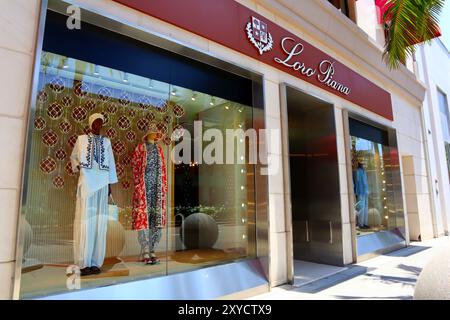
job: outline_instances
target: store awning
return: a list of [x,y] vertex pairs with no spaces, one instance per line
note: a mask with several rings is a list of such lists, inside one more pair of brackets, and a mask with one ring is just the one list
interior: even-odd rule
[[[379,24],[381,24],[384,22],[383,18],[385,13],[389,8],[390,4],[386,3],[389,1],[387,0],[375,0],[375,4],[377,13],[377,19]],[[389,21],[389,18],[388,19]]]
[[[386,11],[388,11],[390,6],[393,5],[388,1],[390,0],[374,0],[375,2],[376,9],[377,13],[377,20],[379,24],[383,24],[385,22],[389,22],[390,20],[389,13],[386,17],[385,15]],[[438,27],[437,25],[433,27],[433,32],[434,38],[438,37],[442,35],[439,26]],[[411,39],[409,44],[414,45],[423,42],[423,40],[417,39]]]

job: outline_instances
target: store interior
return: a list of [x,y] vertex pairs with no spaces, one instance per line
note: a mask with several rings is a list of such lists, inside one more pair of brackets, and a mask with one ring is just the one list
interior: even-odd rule
[[375,252],[380,252],[405,241],[404,234],[404,217],[397,149],[390,141],[388,130],[376,127],[359,120],[349,118],[352,168],[352,179],[354,199],[353,209],[355,216],[357,251],[358,257]]
[[286,96],[289,157],[290,195],[292,215],[293,243],[293,256],[295,261],[304,261],[339,266],[343,265],[341,207],[340,201],[341,196],[337,150],[334,106],[328,102],[291,87],[286,87]]
[[[352,137],[352,161],[354,189],[360,191],[359,195],[355,190],[355,201],[356,221],[357,235],[361,236],[375,232],[383,231],[388,229],[389,210],[388,205],[388,192],[389,185],[385,167],[389,165],[389,160],[383,154],[383,145],[362,138]],[[364,193],[368,194],[365,200]],[[364,208],[366,200],[368,205]]]
[[[83,289],[183,272],[214,265],[255,257],[256,248],[255,235],[254,165],[246,162],[228,165],[200,163],[192,157],[188,163],[173,155],[176,144],[184,142],[191,147],[182,151],[181,156],[186,152],[194,154],[195,121],[202,121],[203,130],[213,129],[225,136],[226,129],[246,129],[252,126],[253,112],[252,107],[211,95],[100,65],[48,52],[43,52],[40,69],[38,90],[31,128],[30,153],[24,197],[24,240],[20,296],[26,299],[69,291],[74,282],[73,251],[74,242],[73,227],[78,177],[72,170],[69,158],[78,135],[89,134],[88,117],[94,113],[101,113],[106,118],[101,133],[111,140],[119,182],[112,186],[113,199],[118,208],[118,215],[109,217],[106,245],[106,258],[100,274],[81,277],[80,284]],[[133,152],[147,131],[150,124],[155,124],[162,134],[158,142],[164,152],[168,188],[167,195],[167,221],[154,251],[161,262],[151,265],[143,264],[137,230],[133,230],[133,207],[132,200],[134,189],[132,166]],[[244,150],[248,149],[248,140],[235,141],[244,145]],[[208,148],[209,142],[204,141],[201,152]]]

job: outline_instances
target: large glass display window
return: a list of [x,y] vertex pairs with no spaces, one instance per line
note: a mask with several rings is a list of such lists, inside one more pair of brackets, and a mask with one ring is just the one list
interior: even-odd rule
[[389,145],[388,132],[371,126],[357,120],[350,119],[351,149],[354,202],[353,207],[355,218],[357,241],[357,254],[361,255],[372,252],[378,251],[404,241],[404,223],[399,170],[397,148]]
[[[256,257],[254,165],[248,162],[249,139],[236,139],[235,144],[243,147],[242,161],[231,164],[201,162],[194,155],[207,149],[212,139],[199,144],[197,130],[212,130],[226,137],[226,130],[246,129],[252,126],[253,112],[252,107],[200,92],[96,64],[49,52],[43,52],[40,68],[38,89],[31,130],[29,161],[26,165],[26,183],[22,210],[25,218],[25,243],[23,251],[20,298],[29,298],[172,274],[217,264]],[[176,155],[175,148],[182,143],[188,146]]]
[[386,146],[365,139],[352,136],[353,175],[355,198],[356,224],[359,236],[360,235],[389,229],[389,193],[388,189],[389,185],[388,169],[390,160],[386,158]]

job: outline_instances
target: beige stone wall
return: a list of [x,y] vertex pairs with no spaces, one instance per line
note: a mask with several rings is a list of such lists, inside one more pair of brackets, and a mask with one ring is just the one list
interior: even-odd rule
[[409,240],[418,240],[420,234],[420,239],[424,240],[433,238],[434,234],[433,225],[433,217],[429,176],[426,159],[423,125],[421,113],[419,109],[411,108],[406,101],[394,95],[393,100],[396,107],[394,110],[395,121],[394,122],[397,129],[397,136],[399,148],[400,158],[402,165],[402,174],[404,190],[404,202],[407,213],[407,224],[410,230]]
[[0,104],[0,143],[2,150],[0,160],[0,291],[0,299],[8,299],[12,297],[12,287],[15,263],[17,223],[19,212],[20,192],[22,176],[22,166],[24,150],[26,126],[28,113],[30,85],[33,66],[36,34],[38,26],[38,20],[40,4],[40,0],[15,0],[11,1],[0,1],[0,69],[2,73],[0,80],[0,96],[2,100]]
[[450,226],[450,186],[444,140],[444,136],[438,98],[438,89],[442,91],[447,95],[447,100],[450,95],[450,83],[447,76],[450,72],[450,52],[438,37],[432,41],[430,45],[424,44],[419,47],[416,54],[417,66],[416,70],[418,78],[425,82],[428,88],[427,94],[424,103],[423,115],[425,127],[427,128],[425,137],[428,143],[427,155],[429,160],[432,179],[431,191],[434,197],[433,204],[436,218],[434,222],[436,226],[436,231],[437,235],[448,234]]

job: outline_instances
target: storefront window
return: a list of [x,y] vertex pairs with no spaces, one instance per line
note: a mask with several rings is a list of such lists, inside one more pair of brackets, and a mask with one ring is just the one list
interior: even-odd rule
[[[393,157],[396,153],[396,148],[388,145],[383,131],[354,120],[350,120],[354,133],[351,137],[351,147],[354,195],[354,211],[356,219],[356,230],[359,255],[378,250],[404,240],[403,232],[404,222],[402,218],[403,212],[398,205],[399,199],[398,190],[398,168]],[[374,137],[371,141],[370,135]]]
[[[214,129],[225,136],[226,129],[246,129],[252,126],[252,107],[130,73],[44,51],[41,62],[38,89],[31,132],[29,161],[26,165],[26,185],[24,190],[25,242],[23,254],[20,298],[29,298],[170,274],[255,256],[255,230],[254,165],[248,164],[248,157],[242,162],[233,164],[209,163],[196,159],[194,155],[208,148],[209,142],[198,143],[198,130]],[[95,113],[103,126],[98,134],[92,122]],[[176,159],[174,149],[181,143],[188,145]],[[248,153],[248,139],[238,141]],[[108,183],[111,183],[111,197],[108,197]]]
[[355,209],[357,213],[357,221],[358,235],[384,230],[388,228],[389,213],[388,202],[387,177],[382,145],[362,138],[352,137],[353,170],[353,174],[355,198]]

